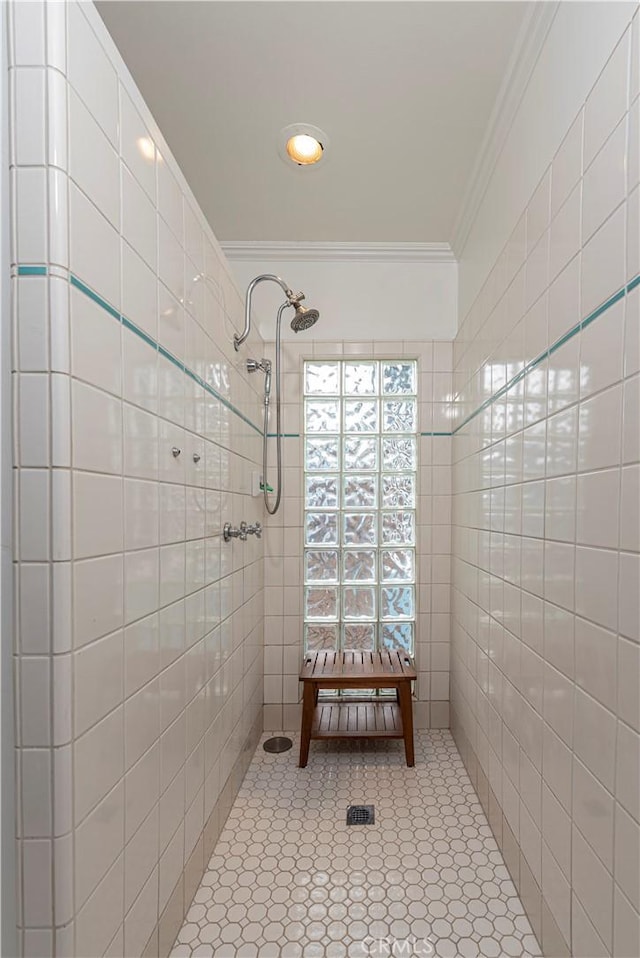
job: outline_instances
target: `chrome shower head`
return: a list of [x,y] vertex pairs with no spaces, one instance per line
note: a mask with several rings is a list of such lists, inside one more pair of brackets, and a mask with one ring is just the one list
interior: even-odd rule
[[291,322],[291,327],[293,331],[297,333],[308,329],[314,325],[319,319],[319,311],[314,308],[308,308],[304,307],[298,302],[293,304],[295,307],[295,314]]

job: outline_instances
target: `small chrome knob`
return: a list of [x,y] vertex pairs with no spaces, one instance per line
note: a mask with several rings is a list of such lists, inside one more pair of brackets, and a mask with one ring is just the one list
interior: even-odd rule
[[233,538],[238,538],[242,540],[246,540],[246,533],[243,533],[241,529],[232,526],[230,522],[226,522],[223,528],[223,538],[225,542],[229,542]]
[[193,455],[193,461],[194,463],[198,463],[200,461],[201,457],[199,453],[195,452]]
[[177,458],[181,453],[181,449],[177,447],[173,446],[175,447],[172,447],[171,452],[174,458]]

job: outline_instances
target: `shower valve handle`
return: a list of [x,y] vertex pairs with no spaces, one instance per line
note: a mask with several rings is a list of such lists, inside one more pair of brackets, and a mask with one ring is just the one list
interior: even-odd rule
[[247,524],[242,521],[239,527],[233,527],[228,521],[223,528],[223,538],[226,543],[233,538],[237,538],[243,541],[247,541]]
[[260,539],[262,535],[262,526],[260,522],[257,522],[246,526],[246,533],[257,536],[256,538]]

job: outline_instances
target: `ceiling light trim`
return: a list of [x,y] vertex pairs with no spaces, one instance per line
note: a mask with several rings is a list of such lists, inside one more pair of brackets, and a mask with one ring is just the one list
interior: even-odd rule
[[449,243],[372,243],[336,242],[310,242],[302,243],[275,241],[221,241],[221,248],[230,261],[293,262],[365,262],[440,263],[456,263],[456,259]]
[[[296,122],[283,128],[278,135],[278,154],[288,168],[293,170],[297,173],[326,166],[327,162],[327,155],[330,145],[330,140],[327,134],[320,128],[312,124],[300,122]],[[309,136],[319,145],[321,152],[317,159],[311,162],[299,162],[288,152],[288,145],[291,139],[300,135]]]
[[458,260],[461,258],[502,149],[535,67],[560,4],[556,2],[532,2],[530,10],[521,27],[491,113],[478,155],[465,189],[463,199],[453,232],[451,246]]

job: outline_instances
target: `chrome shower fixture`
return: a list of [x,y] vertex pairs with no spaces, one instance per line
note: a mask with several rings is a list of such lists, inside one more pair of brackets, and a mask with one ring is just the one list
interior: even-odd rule
[[314,308],[308,308],[301,306],[298,301],[295,305],[295,315],[291,322],[291,328],[296,333],[304,331],[314,325],[317,321],[319,317],[319,311]]
[[243,332],[239,335],[234,333],[234,347],[237,352],[247,338],[251,329],[251,301],[255,286],[264,281],[275,282],[281,287],[285,294],[288,306],[294,307],[295,311],[294,319],[291,324],[292,329],[296,332],[306,329],[313,325],[319,318],[319,312],[315,309],[307,309],[299,305],[306,295],[302,292],[295,294],[282,278],[274,274],[261,274],[253,279],[249,285],[247,290],[245,306],[245,324]]
[[300,304],[306,296],[301,292],[295,294],[280,277],[274,274],[261,274],[253,279],[248,286],[245,307],[245,327],[241,335],[234,334],[234,345],[236,352],[249,335],[251,327],[251,301],[254,288],[259,283],[267,280],[277,283],[285,293],[286,300],[279,308],[276,321],[275,346],[276,441],[277,481],[275,503],[271,504],[268,494],[269,485],[267,481],[269,413],[271,386],[271,362],[266,360],[247,359],[246,366],[248,372],[255,372],[259,369],[265,373],[263,436],[263,492],[265,508],[270,515],[274,515],[278,510],[282,495],[282,444],[281,407],[281,323],[283,311],[291,306],[294,310],[294,316],[290,326],[295,333],[307,330],[319,320],[319,311],[314,308],[306,308]]
[[271,376],[272,364],[270,360],[264,358],[259,361],[251,358],[246,361],[247,372],[252,373],[260,370],[265,373],[264,402],[265,407],[269,405],[271,390]]
[[266,359],[258,360],[250,358],[246,360],[246,367],[248,372],[252,373],[260,370],[267,374],[271,373],[271,361]]
[[262,526],[260,522],[249,524],[243,520],[238,527],[234,527],[228,522],[224,524],[223,531],[223,538],[225,542],[229,542],[233,538],[237,538],[241,541],[247,541],[248,535],[255,535],[259,540],[262,536]]

